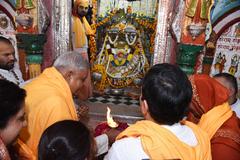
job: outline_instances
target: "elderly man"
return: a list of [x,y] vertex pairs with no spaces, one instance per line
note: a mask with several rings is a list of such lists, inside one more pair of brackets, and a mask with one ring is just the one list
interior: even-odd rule
[[16,63],[15,54],[15,50],[10,40],[4,37],[0,36],[0,79],[5,79],[14,83],[18,85],[21,83],[25,82],[24,81],[22,78],[22,76],[21,72],[17,66],[16,67],[15,61]]
[[[24,128],[20,135],[20,139],[27,144],[28,148],[31,148],[31,152],[24,147],[20,148],[20,154],[26,157],[30,156],[26,154],[33,152],[34,155],[37,155],[37,149],[41,135],[45,129],[54,123],[63,120],[79,120],[77,114],[74,104],[72,96],[78,93],[81,89],[85,80],[88,75],[89,71],[89,65],[87,61],[83,59],[81,55],[74,52],[70,52],[62,55],[57,58],[52,67],[45,69],[41,75],[30,82],[24,87],[27,91],[26,104],[26,112],[28,119],[28,124],[27,128]],[[102,143],[98,146],[98,152],[105,152],[108,148],[108,139],[107,135],[103,135],[103,136],[97,138],[97,144],[99,144],[98,138],[100,138]]]
[[228,103],[231,105],[233,112],[234,110],[238,118],[240,118],[240,100],[239,100],[237,95],[238,93],[238,86],[236,78],[232,75],[228,73],[221,73],[214,75],[214,78],[229,90],[229,94],[230,94],[228,99]]

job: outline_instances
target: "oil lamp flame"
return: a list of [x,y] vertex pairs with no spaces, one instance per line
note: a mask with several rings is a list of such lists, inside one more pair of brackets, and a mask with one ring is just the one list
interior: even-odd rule
[[112,117],[110,113],[111,111],[109,107],[107,107],[107,123],[109,127],[114,128],[118,127],[118,123],[115,122]]

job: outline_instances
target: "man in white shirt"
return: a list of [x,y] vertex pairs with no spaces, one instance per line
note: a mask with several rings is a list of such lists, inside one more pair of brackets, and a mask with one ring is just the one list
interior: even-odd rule
[[16,61],[15,56],[15,50],[10,40],[4,37],[0,36],[0,77],[1,79],[5,79],[14,83],[18,85],[19,85],[24,82],[20,69],[15,65]]
[[211,160],[210,143],[208,135],[197,126],[190,122],[184,121],[192,96],[192,87],[186,75],[180,68],[170,64],[157,64],[150,69],[144,78],[142,86],[142,93],[140,99],[140,108],[145,120],[139,121],[129,127],[117,136],[116,141],[105,157],[105,160],[133,160],[152,159],[157,160],[161,159],[202,160]]
[[232,75],[228,73],[219,73],[214,76],[215,79],[229,90],[230,95],[229,96],[228,102],[231,106],[233,111],[235,111],[236,115],[240,118],[240,101],[237,97],[238,90],[238,86],[236,78]]

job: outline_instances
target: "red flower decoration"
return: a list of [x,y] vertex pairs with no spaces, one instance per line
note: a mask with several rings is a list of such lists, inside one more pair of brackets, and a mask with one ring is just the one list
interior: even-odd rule
[[[108,126],[107,122],[103,122],[101,123],[96,126],[94,135],[95,137],[101,135],[105,133],[111,129],[112,128]],[[114,129],[116,129],[120,131],[121,131],[125,130],[128,126],[128,124],[124,122],[116,122],[119,124],[117,128]]]

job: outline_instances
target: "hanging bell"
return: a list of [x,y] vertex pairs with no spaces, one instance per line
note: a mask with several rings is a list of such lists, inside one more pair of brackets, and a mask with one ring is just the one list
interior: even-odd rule
[[22,0],[16,0],[16,9],[18,9],[22,8]]
[[35,7],[32,0],[24,0],[24,8],[28,9],[32,9],[35,8]]

